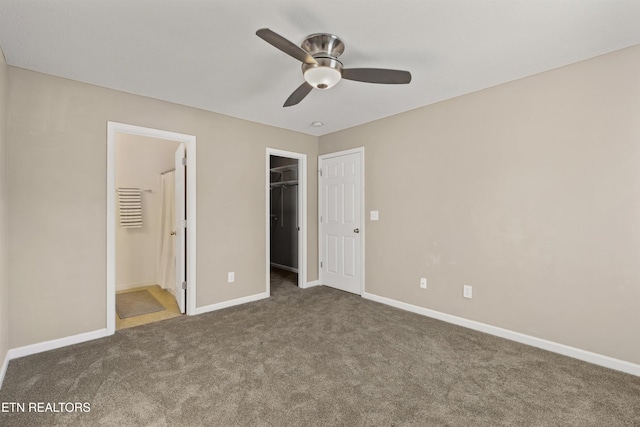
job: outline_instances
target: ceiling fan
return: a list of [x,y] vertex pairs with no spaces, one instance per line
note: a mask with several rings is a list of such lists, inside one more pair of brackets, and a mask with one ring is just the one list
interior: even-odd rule
[[257,30],[256,35],[283,52],[302,62],[302,70],[305,81],[289,97],[284,103],[284,107],[296,105],[308,95],[313,88],[322,89],[330,89],[342,79],[371,83],[386,84],[408,84],[411,80],[411,74],[407,71],[372,68],[343,68],[343,64],[337,59],[344,51],[345,47],[344,43],[335,35],[324,33],[313,34],[306,37],[300,47],[278,34],[267,28]]

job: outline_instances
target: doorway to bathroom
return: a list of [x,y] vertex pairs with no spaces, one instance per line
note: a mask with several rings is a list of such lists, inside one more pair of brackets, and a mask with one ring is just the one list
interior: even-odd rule
[[109,122],[108,147],[107,301],[107,324],[108,334],[116,330],[193,313],[195,306],[195,169],[195,137],[158,130]]
[[270,294],[283,287],[292,286],[304,288],[306,277],[306,155],[297,153],[267,148],[267,289]]

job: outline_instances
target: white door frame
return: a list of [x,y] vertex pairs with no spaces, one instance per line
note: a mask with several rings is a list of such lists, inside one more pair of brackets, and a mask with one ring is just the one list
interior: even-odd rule
[[361,184],[360,193],[361,213],[360,224],[361,222],[360,233],[361,238],[360,253],[361,258],[360,273],[361,280],[360,287],[360,295],[365,294],[365,238],[366,234],[365,217],[365,158],[364,147],[359,147],[342,151],[324,154],[318,157],[318,226],[318,272],[320,285],[324,285],[321,265],[323,252],[323,222],[321,220],[324,204],[322,198],[322,192],[323,178],[320,173],[325,159],[347,155],[356,153],[360,154],[361,164]]
[[307,201],[307,158],[306,154],[287,151],[271,148],[266,148],[266,155],[265,180],[265,197],[266,201],[265,206],[266,232],[266,291],[270,296],[270,187],[270,159],[271,155],[289,158],[297,159],[299,163],[298,172],[298,213],[300,230],[298,234],[298,285],[301,289],[307,287],[307,215],[306,211]]
[[116,286],[115,282],[116,272],[116,186],[115,182],[116,168],[115,160],[116,134],[122,133],[169,140],[185,143],[187,151],[187,258],[186,266],[187,272],[187,298],[186,315],[196,314],[196,136],[179,133],[108,121],[107,126],[107,209],[106,216],[107,220],[106,287],[106,323],[107,335],[115,334],[115,304]]

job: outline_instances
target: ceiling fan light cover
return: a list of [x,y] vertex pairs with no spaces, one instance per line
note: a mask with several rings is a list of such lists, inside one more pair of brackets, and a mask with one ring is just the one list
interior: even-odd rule
[[304,78],[312,87],[320,89],[327,89],[336,85],[341,80],[341,72],[337,69],[325,66],[307,68],[304,72]]

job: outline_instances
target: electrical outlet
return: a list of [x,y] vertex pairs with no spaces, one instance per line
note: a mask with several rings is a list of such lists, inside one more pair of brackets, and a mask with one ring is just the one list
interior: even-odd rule
[[472,297],[472,286],[466,285],[464,285],[463,288],[463,297],[471,299]]
[[420,287],[423,289],[427,289],[427,278],[421,278],[420,281]]
[[228,283],[233,283],[235,280],[235,273],[233,272],[228,272]]

